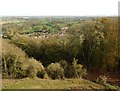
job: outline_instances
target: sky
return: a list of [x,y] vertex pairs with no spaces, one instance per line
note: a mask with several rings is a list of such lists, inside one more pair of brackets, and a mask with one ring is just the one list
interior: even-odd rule
[[118,15],[118,4],[119,0],[0,0],[0,16],[111,16]]

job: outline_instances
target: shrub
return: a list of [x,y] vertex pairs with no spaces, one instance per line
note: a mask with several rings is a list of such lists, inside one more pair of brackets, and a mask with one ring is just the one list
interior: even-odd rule
[[40,69],[37,73],[37,77],[42,78],[48,78],[47,74],[45,70],[41,70],[40,72]]
[[31,78],[36,77],[37,70],[31,65],[30,66],[29,65],[27,69],[26,72],[27,77]]
[[101,75],[97,78],[96,82],[103,85],[104,84],[107,82],[107,77],[103,75]]
[[66,68],[68,65],[67,61],[63,60],[62,59],[59,63],[63,69],[67,69]]
[[24,63],[20,61],[16,62],[16,78],[23,78],[27,77],[26,72],[27,66],[25,62]]
[[25,77],[25,70],[27,66],[26,67],[27,62],[25,60],[29,59],[27,58],[25,53],[19,48],[14,45],[9,43],[8,41],[4,40],[3,40],[2,55],[2,73],[3,77],[5,77],[18,78]]
[[3,40],[2,55],[2,72],[3,78],[17,78],[32,77],[36,77],[38,72],[39,71],[43,71],[44,69],[43,65],[39,62],[33,58],[28,58],[24,51],[23,51],[19,48],[14,45],[9,43],[8,41],[4,40]]
[[83,67],[81,64],[77,64],[77,61],[79,60],[74,59],[72,63],[73,64],[69,64],[66,69],[65,72],[65,76],[69,78],[73,77],[76,78],[80,78],[86,75],[87,74],[87,70],[84,68]]
[[79,64],[77,64],[77,61],[79,61],[74,58],[73,62],[72,63],[74,72],[76,77],[82,77],[86,75],[87,73],[86,74],[87,71],[84,67],[83,69],[83,65]]
[[53,79],[60,79],[64,78],[64,70],[60,65],[59,63],[50,63],[52,64],[48,65],[47,70],[48,75]]
[[[44,73],[43,72],[46,70],[44,68],[42,64],[43,64],[37,61],[36,59],[33,58],[29,59],[29,61],[28,64],[30,65],[27,67],[27,72],[26,75],[27,75],[27,77],[33,78],[33,77],[37,77],[39,72],[39,76],[41,72],[41,75],[43,75],[44,76]],[[40,77],[40,76],[39,77]]]

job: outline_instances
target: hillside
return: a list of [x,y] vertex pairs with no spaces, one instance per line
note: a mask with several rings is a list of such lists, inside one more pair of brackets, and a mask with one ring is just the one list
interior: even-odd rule
[[119,89],[120,84],[120,80],[119,76],[120,72],[120,61],[119,48],[120,50],[118,35],[118,24],[117,17],[59,17],[24,17],[4,17],[0,24],[2,24],[2,32],[1,36],[2,46],[1,54],[2,62],[1,66],[2,72],[3,82],[2,80],[3,85],[3,89],[115,89]]
[[73,79],[57,80],[44,79],[32,78],[34,79],[24,78],[26,79],[16,80],[12,80],[4,79],[3,82],[3,89],[104,89],[104,86],[96,84],[96,83],[91,82],[87,80],[81,79]]

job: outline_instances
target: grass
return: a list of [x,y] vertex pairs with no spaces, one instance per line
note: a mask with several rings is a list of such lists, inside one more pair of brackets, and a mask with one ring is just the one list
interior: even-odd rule
[[106,89],[117,90],[115,91],[120,91],[120,87],[111,85],[109,83],[105,83],[104,85]]
[[3,81],[3,89],[76,89],[74,88],[79,89],[104,89],[104,86],[100,85],[97,84],[83,79],[71,79],[59,80],[43,79],[35,78],[31,79],[33,78],[29,79],[25,78],[26,79],[14,80],[7,80],[7,81],[6,83],[4,78]]

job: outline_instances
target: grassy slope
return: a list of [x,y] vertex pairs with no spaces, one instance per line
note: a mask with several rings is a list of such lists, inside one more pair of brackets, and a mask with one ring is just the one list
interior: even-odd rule
[[83,79],[72,79],[58,80],[42,79],[36,78],[32,79],[28,79],[24,78],[26,79],[16,80],[8,80],[4,79],[3,82],[3,89],[68,89],[72,88],[83,89],[104,89],[104,87],[100,85],[94,83]]

